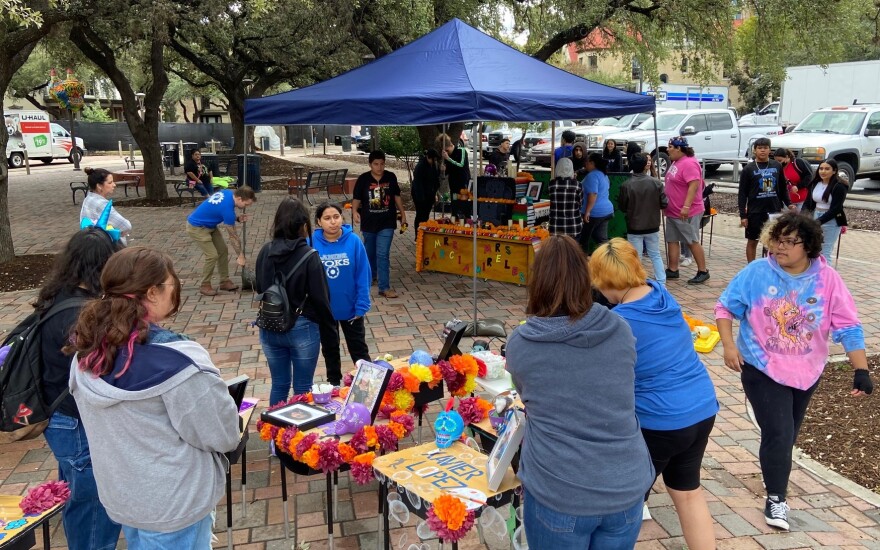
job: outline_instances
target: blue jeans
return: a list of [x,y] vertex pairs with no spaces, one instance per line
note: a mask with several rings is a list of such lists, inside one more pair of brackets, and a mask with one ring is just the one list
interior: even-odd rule
[[[829,265],[831,265],[834,248],[841,233],[841,228],[837,223],[836,219],[832,219],[821,225],[824,238],[823,240],[822,253]],[[818,210],[814,212],[814,219],[817,219],[826,212]]]
[[96,483],[93,472],[88,441],[81,421],[56,411],[52,416],[44,435],[59,465],[59,479],[68,482],[71,496],[62,512],[62,521],[70,550],[111,550],[116,548],[121,526],[115,523],[109,518],[105,509],[99,500]]
[[378,288],[380,292],[390,290],[390,250],[395,229],[383,229],[376,233],[367,232],[363,232],[364,242],[370,265],[373,279],[378,279]]
[[213,514],[208,514],[205,518],[189,526],[173,532],[164,532],[150,531],[127,526],[122,527],[129,550],[165,550],[174,548],[184,550],[211,550],[211,538],[213,523]]
[[627,241],[640,253],[644,246],[653,265],[654,277],[661,285],[666,286],[666,278],[665,269],[659,248],[659,231],[647,234],[627,234]]
[[284,333],[260,330],[260,336],[263,352],[267,360],[271,376],[270,405],[287,400],[292,383],[295,394],[302,394],[311,391],[320,348],[320,334],[318,325],[301,314],[292,329]]
[[624,511],[600,516],[577,516],[561,513],[544,506],[526,491],[524,498],[524,526],[529,547],[537,549],[570,550],[594,549],[599,550],[631,550],[635,546],[642,523],[643,496],[639,495],[636,502],[629,508]]

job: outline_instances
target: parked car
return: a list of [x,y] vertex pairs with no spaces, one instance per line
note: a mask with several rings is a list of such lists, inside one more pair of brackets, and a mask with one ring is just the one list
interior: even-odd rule
[[[747,126],[740,128],[732,112],[727,109],[697,109],[664,112],[657,115],[657,137],[659,143],[655,142],[654,118],[649,118],[635,130],[608,135],[605,139],[613,139],[620,150],[624,153],[629,142],[634,142],[640,146],[643,151],[649,152],[659,159],[660,173],[664,176],[669,164],[669,159],[666,153],[666,145],[671,138],[680,135],[689,137],[689,142],[704,165],[707,173],[711,173],[718,169],[722,162],[746,162],[750,157],[751,144],[759,137],[774,137],[782,134],[782,128],[778,126]],[[772,143],[777,146],[777,137]]]
[[[652,117],[652,113],[641,113],[612,117],[606,117],[598,120],[587,132],[585,141],[588,149],[593,150],[600,150],[604,142],[604,137],[610,133],[618,133],[622,131],[631,130],[636,128],[646,120]],[[671,109],[658,109],[658,111],[667,111]]]
[[481,148],[483,159],[487,158],[490,153],[496,150],[504,139],[513,139],[514,131],[507,123],[488,122],[483,124],[483,132],[481,136]]
[[852,184],[858,177],[869,177],[875,180],[880,180],[880,104],[873,104],[819,109],[811,113],[790,132],[773,140],[773,146],[790,149],[798,156],[815,165],[827,158],[834,158],[838,163],[841,178]]
[[524,156],[526,162],[543,166],[550,166],[551,153],[558,147],[561,146],[561,134],[566,130],[570,130],[574,132],[576,136],[576,142],[585,142],[587,134],[594,128],[594,125],[581,125],[562,129],[562,130],[557,129],[554,143],[550,144],[550,132],[548,131],[543,141],[532,146]]
[[[543,141],[549,141],[551,133],[550,125],[545,123],[535,124],[530,124],[523,138],[522,131],[518,129],[513,131],[511,152],[518,163],[521,159],[521,155],[532,147]],[[575,121],[569,120],[559,120],[555,122],[557,134],[561,134],[562,131],[576,127]],[[493,136],[490,135],[489,140],[490,147],[497,148],[503,138],[496,138],[498,143],[494,143]]]

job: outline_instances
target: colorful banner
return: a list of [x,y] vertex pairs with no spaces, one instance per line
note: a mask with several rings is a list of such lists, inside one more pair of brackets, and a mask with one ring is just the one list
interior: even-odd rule
[[[483,237],[477,237],[477,260],[476,271],[478,276],[482,278],[525,285],[528,281],[528,270],[534,258],[534,252],[539,241],[521,241]],[[473,275],[473,237],[469,235],[454,235],[425,232],[421,240],[422,249],[422,269],[432,271],[468,276]]]

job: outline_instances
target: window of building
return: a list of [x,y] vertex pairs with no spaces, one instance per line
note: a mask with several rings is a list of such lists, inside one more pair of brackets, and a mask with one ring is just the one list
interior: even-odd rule
[[221,123],[221,116],[217,115],[201,115],[200,118],[200,122],[205,123],[214,123],[218,124]]
[[689,61],[686,57],[683,57],[681,63],[681,71],[684,75],[688,73]]
[[598,68],[598,55],[596,54],[590,54],[588,58],[588,65],[591,71],[592,70],[597,70]]
[[642,70],[639,60],[633,57],[632,61],[631,80],[640,80],[642,76]]

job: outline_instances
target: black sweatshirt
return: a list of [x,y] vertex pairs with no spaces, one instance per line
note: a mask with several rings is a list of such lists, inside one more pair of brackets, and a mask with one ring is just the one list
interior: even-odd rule
[[789,206],[790,200],[784,178],[782,165],[771,158],[767,163],[750,162],[742,172],[740,176],[738,198],[738,206],[740,219],[746,219],[747,215],[762,213],[779,213],[782,209],[782,205]]

